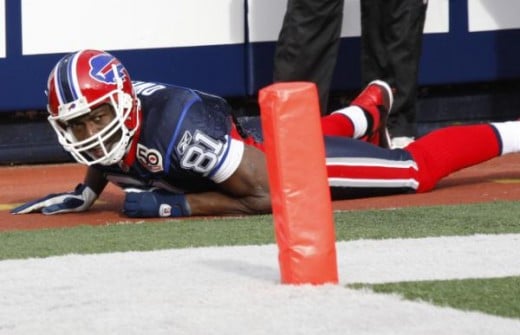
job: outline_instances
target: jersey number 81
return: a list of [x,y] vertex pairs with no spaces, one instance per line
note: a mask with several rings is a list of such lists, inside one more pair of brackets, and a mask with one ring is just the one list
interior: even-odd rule
[[199,173],[206,174],[211,171],[218,161],[218,158],[221,153],[224,146],[221,142],[216,140],[201,132],[198,131],[194,134],[192,143],[186,148],[181,160],[181,165],[183,168],[193,170]]

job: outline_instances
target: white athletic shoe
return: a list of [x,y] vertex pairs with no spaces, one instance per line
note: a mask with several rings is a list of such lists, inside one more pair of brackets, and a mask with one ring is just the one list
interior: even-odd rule
[[414,137],[409,137],[404,136],[400,137],[395,137],[391,139],[391,148],[394,149],[401,149],[407,146],[415,140]]

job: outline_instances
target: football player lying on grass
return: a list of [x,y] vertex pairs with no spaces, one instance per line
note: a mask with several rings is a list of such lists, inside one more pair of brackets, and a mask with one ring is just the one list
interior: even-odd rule
[[[194,215],[226,215],[270,213],[271,207],[263,144],[242,131],[232,118],[230,107],[222,98],[192,89],[159,83],[133,82],[123,64],[109,53],[95,50],[83,50],[65,56],[58,62],[50,74],[47,87],[49,120],[62,146],[80,163],[88,166],[84,181],[71,192],[51,195],[27,203],[12,210],[14,214],[37,212],[48,214],[84,211],[90,208],[109,181],[126,190],[123,211],[128,217],[180,217]],[[388,150],[386,122],[393,100],[391,89],[384,81],[373,81],[348,106],[321,119],[326,151],[329,184],[333,200],[400,193],[423,192],[431,190],[439,180],[453,172],[520,149],[520,121],[449,127],[431,132],[403,149]]]

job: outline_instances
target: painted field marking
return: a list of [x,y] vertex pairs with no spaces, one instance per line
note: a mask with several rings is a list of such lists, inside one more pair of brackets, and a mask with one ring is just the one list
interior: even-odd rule
[[520,179],[518,178],[505,178],[503,179],[492,179],[491,181],[496,183],[503,184],[515,184],[520,183]]
[[11,209],[16,207],[22,204],[23,203],[12,203],[10,204],[0,204],[0,211],[6,211],[11,210]]

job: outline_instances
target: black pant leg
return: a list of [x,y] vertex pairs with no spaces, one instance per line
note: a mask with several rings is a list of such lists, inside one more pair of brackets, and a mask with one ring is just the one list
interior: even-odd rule
[[339,45],[343,13],[343,0],[289,0],[284,18],[283,25],[278,38],[274,59],[274,71],[273,78],[275,82],[282,81],[312,81],[317,85],[320,102],[321,114],[327,114],[327,105],[330,87],[336,63]]
[[389,118],[389,126],[392,137],[403,136],[416,136],[416,116],[417,86],[419,66],[422,47],[422,38],[427,6],[427,2],[423,0],[362,0],[362,77],[365,84],[374,79],[379,78],[386,80],[389,84],[397,89],[395,97],[393,111]]

